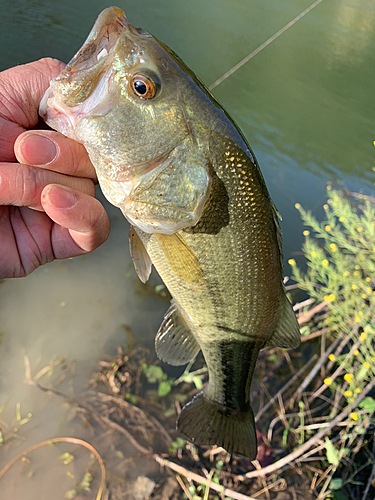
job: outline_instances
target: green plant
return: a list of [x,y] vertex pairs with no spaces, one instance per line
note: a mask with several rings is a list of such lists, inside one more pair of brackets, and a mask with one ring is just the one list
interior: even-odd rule
[[158,383],[158,395],[161,397],[166,396],[171,390],[174,380],[175,379],[169,379],[167,375],[160,366],[154,365],[148,365],[145,363],[142,364],[142,369],[146,376],[147,380],[151,383]]
[[[348,482],[339,477],[332,477],[344,457],[347,461],[353,458],[353,449],[360,439],[366,445],[365,433],[374,425],[375,400],[369,396],[363,399],[360,396],[365,386],[375,378],[375,206],[369,198],[357,195],[355,198],[328,186],[329,199],[323,207],[325,211],[325,220],[320,222],[309,212],[303,209],[299,203],[295,205],[308,229],[304,230],[305,241],[303,247],[307,265],[306,272],[301,270],[294,259],[289,260],[294,279],[301,290],[305,290],[311,298],[325,306],[325,311],[319,318],[318,327],[328,332],[328,337],[339,337],[341,341],[336,349],[328,357],[322,385],[310,399],[327,391],[331,391],[333,403],[330,410],[331,419],[337,412],[337,406],[354,405],[348,420],[342,423],[341,429],[335,439],[326,437],[325,444],[327,461],[332,470],[330,489],[336,491]],[[303,409],[300,405],[300,419],[301,423],[300,442],[303,442]],[[354,482],[354,476],[348,480]]]

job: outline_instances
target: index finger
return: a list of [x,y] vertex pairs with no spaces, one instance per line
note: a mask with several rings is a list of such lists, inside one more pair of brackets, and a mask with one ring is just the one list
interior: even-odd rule
[[27,131],[20,135],[15,142],[14,149],[17,160],[23,164],[35,166],[71,176],[89,178],[97,182],[95,170],[89,158],[84,146],[58,132],[47,130],[39,130],[35,131]]

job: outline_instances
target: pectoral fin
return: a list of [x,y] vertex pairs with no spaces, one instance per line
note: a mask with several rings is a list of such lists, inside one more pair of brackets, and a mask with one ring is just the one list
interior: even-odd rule
[[285,298],[282,311],[279,322],[276,329],[274,333],[265,346],[269,347],[297,348],[300,344],[300,332],[298,323],[294,312],[291,305],[286,296],[284,296]]
[[203,274],[199,264],[198,260],[190,248],[186,244],[180,235],[176,233],[171,235],[159,234],[155,233],[154,236],[157,242],[161,248],[172,269],[180,278],[186,282],[195,285],[203,284]]
[[136,272],[140,280],[144,283],[146,283],[150,275],[151,271],[152,263],[147,251],[138,235],[135,230],[133,226],[130,226],[129,237],[129,244],[130,252]]
[[156,336],[155,343],[156,353],[161,360],[173,365],[177,366],[185,364],[196,357],[200,348],[186,322],[182,316],[176,303],[172,299],[171,305],[167,312]]

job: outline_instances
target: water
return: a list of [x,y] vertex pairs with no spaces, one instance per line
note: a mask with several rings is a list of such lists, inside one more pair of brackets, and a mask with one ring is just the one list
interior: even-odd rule
[[[320,4],[212,91],[245,133],[257,157],[272,197],[283,217],[284,253],[286,260],[301,248],[302,226],[294,204],[298,202],[320,215],[326,198],[325,188],[328,181],[338,182],[353,190],[373,193],[375,103],[372,93],[375,74],[375,3],[370,0],[323,0]],[[0,418],[11,424],[16,415],[16,404],[20,403],[22,418],[30,411],[34,416],[18,433],[23,439],[19,448],[56,435],[86,433],[66,425],[66,410],[59,401],[25,384],[24,355],[29,357],[33,376],[54,357],[66,357],[68,361],[76,360],[76,373],[65,381],[66,389],[83,390],[99,358],[115,351],[117,344],[126,345],[125,325],[130,327],[138,342],[150,345],[167,306],[163,301],[147,295],[137,279],[130,260],[127,240],[128,226],[121,213],[103,201],[111,217],[112,233],[107,243],[91,255],[45,266],[26,279],[5,281],[0,288],[0,406],[9,401]],[[140,0],[136,2],[119,2],[132,23],[143,27],[172,47],[208,86],[313,3],[306,0],[286,0],[280,4],[271,0],[232,0],[229,8],[225,0],[158,1]],[[47,56],[67,61],[81,45],[99,12],[109,5],[99,0],[35,1],[1,2],[2,50],[0,56],[0,70]],[[9,447],[0,458],[0,467],[14,456],[15,450]],[[153,287],[160,282],[155,273],[150,280]]]

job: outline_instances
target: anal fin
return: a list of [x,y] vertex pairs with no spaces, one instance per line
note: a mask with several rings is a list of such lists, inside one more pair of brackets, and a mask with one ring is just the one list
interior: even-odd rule
[[161,360],[175,366],[184,365],[196,357],[200,349],[199,345],[195,339],[189,327],[183,317],[176,303],[172,299],[171,304],[167,312],[156,336],[155,343],[155,347],[157,355]]
[[150,258],[145,247],[140,238],[136,232],[133,226],[130,226],[129,237],[129,246],[130,252],[136,272],[140,280],[144,283],[146,283],[151,273],[152,263]]
[[300,338],[301,336],[299,326],[293,309],[285,294],[283,299],[285,299],[279,321],[274,333],[265,346],[270,347],[297,348],[300,344]]

